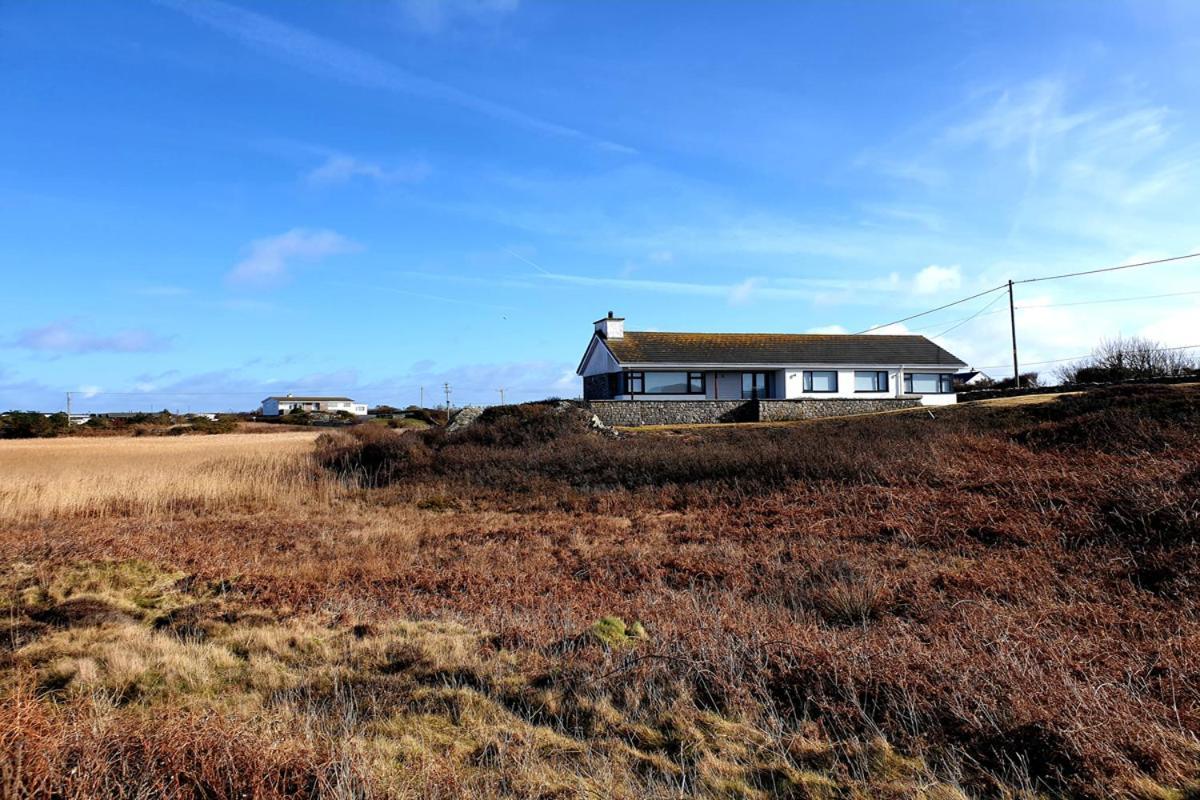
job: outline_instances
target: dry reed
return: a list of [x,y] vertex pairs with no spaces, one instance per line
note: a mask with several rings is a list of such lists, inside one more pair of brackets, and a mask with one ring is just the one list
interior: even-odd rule
[[55,517],[94,517],[171,514],[186,511],[268,508],[328,502],[338,491],[338,485],[315,470],[310,455],[315,435],[307,432],[271,434],[237,434],[212,437],[138,437],[0,441],[0,521],[22,521]]

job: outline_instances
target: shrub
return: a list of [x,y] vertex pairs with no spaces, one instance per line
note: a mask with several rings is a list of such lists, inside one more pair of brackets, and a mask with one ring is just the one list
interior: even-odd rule
[[468,443],[492,447],[520,447],[547,442],[574,434],[585,434],[590,430],[591,413],[571,404],[530,403],[519,405],[496,406],[485,409],[475,422],[454,433],[453,442],[458,443]]
[[354,477],[371,486],[384,485],[427,468],[432,461],[433,455],[424,438],[418,435],[403,433],[377,425],[359,425],[342,432],[321,434],[316,443],[316,458],[318,463],[343,477]]
[[47,415],[37,412],[11,412],[0,417],[0,438],[33,438],[52,437],[67,432],[69,428],[69,421],[67,415],[61,412]]
[[211,434],[231,433],[237,430],[238,422],[236,418],[225,416],[219,416],[214,420],[204,417],[192,417],[189,421],[190,430],[198,433]]

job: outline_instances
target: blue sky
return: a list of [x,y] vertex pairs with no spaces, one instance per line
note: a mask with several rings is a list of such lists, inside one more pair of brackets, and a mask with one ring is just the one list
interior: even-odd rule
[[[338,391],[366,401],[406,404],[451,382],[456,403],[531,399],[580,392],[573,371],[595,319],[612,309],[634,330],[854,331],[929,308],[1005,280],[1200,251],[1200,5],[1188,2],[549,3],[530,0],[402,0],[390,3],[50,2],[0,2],[0,308],[0,407],[62,408],[65,390],[79,391],[76,408],[250,409],[266,393]],[[1199,339],[1200,286],[1200,260],[1020,288],[1017,313],[1024,361],[1085,354],[1102,336],[1144,334],[1176,346]],[[979,367],[1008,362],[1007,317],[999,303],[938,340]],[[937,335],[991,301],[986,298],[895,328]],[[1175,297],[1105,303],[1095,301],[1157,294]]]

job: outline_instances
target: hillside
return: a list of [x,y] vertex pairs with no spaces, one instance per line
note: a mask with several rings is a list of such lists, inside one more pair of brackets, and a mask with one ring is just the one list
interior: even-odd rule
[[[16,512],[47,490],[22,490],[19,458],[0,483],[4,613],[0,742],[7,792],[59,797],[787,797],[1138,797],[1153,800],[1200,797],[1200,387],[1131,387],[1001,407],[963,407],[765,428],[715,428],[609,437],[551,406],[505,407],[458,432],[404,432],[365,427],[321,436],[312,461],[239,454],[237,463],[190,462],[205,490],[163,483],[161,499],[121,505],[97,489],[97,503],[44,503],[36,517]],[[251,472],[258,481],[249,495],[232,484]],[[274,495],[261,484],[273,474],[282,484]]]

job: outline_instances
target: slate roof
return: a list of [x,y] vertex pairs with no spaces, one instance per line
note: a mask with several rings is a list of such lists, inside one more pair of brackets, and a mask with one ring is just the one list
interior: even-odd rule
[[621,364],[703,364],[840,365],[942,365],[955,368],[966,366],[964,362],[923,336],[913,335],[738,334],[626,332],[623,337],[604,341]]

